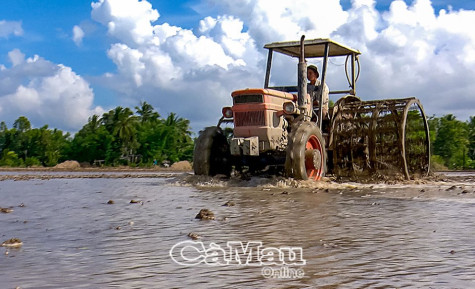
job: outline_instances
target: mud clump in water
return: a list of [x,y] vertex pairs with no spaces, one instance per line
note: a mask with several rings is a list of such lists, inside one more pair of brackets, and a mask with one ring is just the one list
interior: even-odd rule
[[9,213],[13,212],[13,209],[9,208],[1,208],[0,206],[0,212],[3,213]]
[[13,247],[13,248],[17,247],[21,247],[23,243],[20,239],[16,238],[13,238],[3,242],[1,245],[1,246],[6,247]]
[[235,206],[235,203],[233,201],[229,201],[224,204],[222,205],[228,207]]
[[191,238],[192,240],[196,240],[200,238],[201,238],[201,236],[193,232],[190,232],[187,236]]
[[196,215],[195,219],[206,220],[214,220],[215,218],[214,213],[208,209],[201,209],[199,213]]

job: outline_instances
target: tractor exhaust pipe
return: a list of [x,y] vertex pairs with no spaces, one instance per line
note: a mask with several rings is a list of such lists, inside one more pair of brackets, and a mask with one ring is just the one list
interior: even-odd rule
[[301,114],[306,115],[306,105],[305,101],[307,94],[307,64],[305,60],[304,42],[305,36],[306,35],[302,35],[300,42],[300,54],[298,66],[298,106],[301,113]]

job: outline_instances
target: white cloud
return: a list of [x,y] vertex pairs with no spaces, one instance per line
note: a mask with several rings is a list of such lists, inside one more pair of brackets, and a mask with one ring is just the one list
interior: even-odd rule
[[[474,114],[475,68],[475,11],[450,9],[435,11],[430,0],[414,0],[410,5],[401,0],[394,0],[387,11],[376,11],[374,0],[353,0],[351,9],[344,11],[338,0],[282,0],[203,0],[194,8],[204,16],[194,29],[187,29],[167,23],[158,24],[160,13],[148,1],[130,0],[97,0],[91,4],[91,18],[105,27],[111,44],[106,54],[118,68],[97,78],[89,76],[88,80],[117,93],[117,97],[111,106],[122,105],[133,107],[142,99],[152,104],[163,115],[172,111],[190,120],[194,131],[217,123],[222,106],[231,104],[231,91],[248,87],[263,87],[267,51],[261,47],[269,42],[299,39],[302,33],[308,38],[329,37],[362,51],[361,62],[362,71],[357,86],[358,95],[365,99],[400,98],[414,96],[420,98],[428,115],[453,113],[460,119],[465,119]],[[7,53],[11,65],[0,64],[0,109],[4,120],[11,121],[24,114],[36,125],[48,124],[52,126],[73,131],[79,129],[92,113],[101,113],[102,109],[93,105],[94,94],[88,82],[68,67],[52,63],[38,56],[27,57],[17,48]],[[286,84],[296,82],[296,61],[283,61],[276,58],[271,80],[278,86],[280,80]],[[341,60],[335,60],[336,66],[330,63],[329,88],[346,89]],[[0,25],[0,39],[24,35],[21,22],[1,20]],[[73,27],[73,41],[79,46],[89,28],[83,24]],[[215,9],[210,17],[209,6]]]
[[[468,27],[475,27],[475,11],[448,11],[442,10],[437,14],[429,0],[416,0],[409,6],[403,1],[393,1],[388,12],[381,13],[375,10],[373,5],[365,6],[366,13],[362,13],[359,1],[355,1],[349,13],[349,22],[341,26],[332,36],[342,41],[349,42],[364,53],[361,57],[362,67],[361,79],[359,83],[359,94],[364,98],[376,99],[385,98],[400,98],[414,96],[420,99],[427,113],[440,115],[453,113],[463,120],[474,114],[475,100],[471,92],[475,90],[475,85],[470,79],[475,72],[475,35]],[[356,34],[358,30],[366,33]]]
[[15,49],[11,51],[8,54],[10,61],[11,62],[13,66],[17,66],[25,62],[25,56],[20,50],[16,49]]
[[[405,1],[397,0],[392,2],[388,11],[376,11],[374,0],[353,0],[351,8],[344,12],[338,0],[318,0],[314,1],[298,0],[270,1],[203,0],[195,9],[204,15],[195,30],[186,29],[165,23],[155,24],[161,14],[147,1],[129,0],[101,0],[92,4],[92,18],[106,27],[109,35],[114,42],[108,50],[108,57],[117,65],[117,73],[106,73],[100,80],[119,93],[122,102],[133,106],[143,99],[151,103],[163,113],[173,111],[191,120],[194,130],[214,124],[219,116],[221,106],[231,104],[230,92],[235,89],[262,86],[267,51],[261,48],[265,43],[288,40],[298,40],[303,33],[308,38],[330,37],[362,51],[361,61],[362,71],[357,87],[359,95],[364,99],[400,98],[414,96],[420,98],[429,115],[453,113],[463,120],[473,113],[475,98],[470,96],[470,92],[475,90],[474,83],[471,78],[475,71],[475,34],[471,31],[475,24],[475,11],[434,10],[429,0],[416,0],[408,6]],[[277,61],[272,77],[274,81],[283,80],[295,83],[296,75],[287,76],[284,72],[295,71],[295,67],[284,69],[284,62]],[[340,76],[327,79],[336,89],[347,88],[347,83],[339,83],[344,73],[341,66],[330,68],[330,72],[338,71]],[[215,7],[218,16],[207,16],[209,6]]]
[[92,9],[92,18],[95,20],[108,27],[108,32],[111,36],[119,39],[127,44],[145,44],[153,35],[153,28],[151,23],[157,20],[159,16],[158,11],[152,8],[152,6],[148,1],[126,0],[98,0],[100,1],[91,3]]
[[56,65],[36,55],[25,60],[20,50],[14,50],[9,53],[10,59],[13,64],[11,68],[4,67],[0,72],[0,108],[2,112],[2,120],[12,123],[17,118],[22,115],[27,116],[33,125],[40,126],[47,124],[53,127],[75,132],[86,123],[89,116],[102,113],[102,108],[93,106],[93,92],[88,83],[69,68],[63,65]]
[[254,47],[253,41],[248,33],[243,33],[244,23],[240,20],[232,16],[219,16],[216,18],[208,17],[200,21],[200,25],[199,30],[202,35],[207,37],[220,44],[225,53],[236,59],[244,59],[250,61],[253,59],[259,59],[258,52]]
[[[206,4],[211,4],[220,9],[222,14],[244,21],[248,34],[260,46],[268,42],[287,40],[297,40],[302,33],[308,38],[330,37],[344,44],[349,45],[362,51],[361,61],[362,71],[358,86],[358,94],[364,99],[400,98],[414,96],[420,98],[428,114],[445,114],[452,113],[464,120],[474,113],[475,102],[473,95],[475,84],[471,80],[475,72],[475,34],[472,29],[475,25],[475,11],[434,10],[430,0],[416,0],[408,6],[405,1],[397,0],[392,2],[389,11],[382,12],[375,10],[375,0],[353,0],[351,8],[344,12],[337,0],[307,1],[246,1],[216,0],[207,0]],[[214,19],[204,19],[200,25],[200,29],[215,29]],[[335,87],[340,78],[336,76],[327,80]],[[273,79],[279,79],[280,72],[276,72]],[[337,66],[331,72],[339,69],[340,74],[345,73]],[[333,62],[341,64],[342,60]],[[226,47],[223,40],[222,45]]]
[[84,31],[83,30],[80,26],[76,25],[73,28],[73,40],[77,46],[80,46],[85,35]]
[[[221,16],[216,19],[206,18],[213,26],[203,24],[200,32],[196,33],[190,30],[168,24],[154,25],[160,14],[145,1],[130,0],[126,1],[102,0],[92,4],[92,18],[107,27],[108,33],[117,43],[113,44],[108,51],[108,57],[117,65],[117,74],[105,74],[101,81],[122,95],[122,102],[128,102],[129,106],[137,105],[138,101],[144,99],[155,106],[163,114],[173,111],[186,118],[202,118],[215,123],[221,111],[220,106],[229,104],[231,90],[242,87],[243,83],[258,85],[253,74],[259,71],[264,71],[264,67],[257,68],[262,57],[256,50],[254,42],[246,32],[242,32],[243,22],[233,17]],[[124,14],[120,11],[132,11]]]
[[[108,54],[120,68],[124,65],[132,65],[145,66],[149,64],[141,58],[137,58],[139,54],[143,56],[150,53],[172,59],[174,66],[180,68],[181,64],[199,69],[216,66],[227,70],[230,66],[239,66],[243,64],[242,59],[228,55],[219,42],[215,41],[209,37],[195,35],[192,31],[167,24],[159,25],[152,25],[158,18],[159,14],[148,2],[135,0],[120,1],[114,0],[102,0],[92,4],[93,9],[92,14],[93,19],[107,26],[109,34],[119,41],[122,53],[114,53],[118,46],[113,45]],[[127,51],[131,52],[130,59],[134,58],[136,62],[122,62]],[[222,23],[237,21],[227,18],[216,20]],[[132,67],[132,71],[136,72],[141,67]],[[233,31],[235,37],[239,37],[240,32]],[[166,72],[173,74],[172,78],[177,79],[171,70]]]
[[15,21],[10,21],[0,20],[0,38],[6,38],[10,36],[11,35],[19,36],[23,35],[23,31],[21,22]]
[[266,43],[270,42],[300,39],[301,34],[306,34],[307,38],[314,38],[327,37],[341,25],[346,22],[347,17],[347,13],[343,10],[338,1],[332,0],[317,0],[313,1],[303,0],[288,0],[276,1],[272,0],[250,1],[216,0],[206,0],[203,8],[212,5],[224,9],[223,14],[233,15],[238,18],[244,21],[252,38],[261,46]]

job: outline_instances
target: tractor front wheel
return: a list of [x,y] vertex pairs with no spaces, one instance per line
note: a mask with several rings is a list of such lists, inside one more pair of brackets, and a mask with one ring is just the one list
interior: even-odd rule
[[286,159],[285,168],[287,176],[297,179],[305,180],[309,179],[317,181],[326,173],[326,162],[327,158],[324,141],[320,130],[313,122],[303,121],[294,126],[293,125],[294,130],[290,133],[288,146],[286,154]]
[[213,176],[219,174],[223,174],[229,176],[231,172],[231,158],[229,144],[222,130],[218,127],[209,127],[200,132],[199,136],[195,143],[193,159],[193,167],[195,175],[206,175]]

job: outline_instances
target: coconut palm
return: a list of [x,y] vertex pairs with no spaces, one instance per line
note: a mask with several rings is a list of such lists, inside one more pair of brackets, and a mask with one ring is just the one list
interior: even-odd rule
[[129,108],[125,108],[125,109],[119,106],[114,109],[108,112],[103,114],[102,121],[106,128],[115,138],[120,144],[122,151],[123,156],[127,157],[134,152],[138,145],[136,138],[136,130],[137,118]]
[[146,122],[157,122],[160,116],[158,112],[155,112],[153,106],[144,101],[145,102],[140,102],[140,106],[136,106],[135,108],[138,115],[139,115],[139,119],[142,124]]

